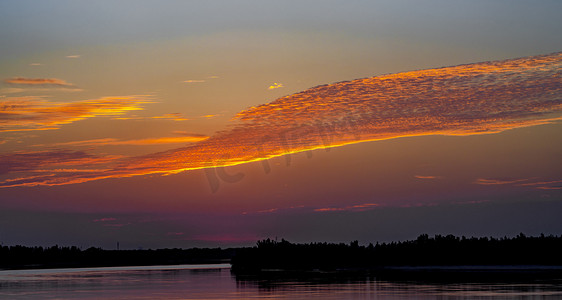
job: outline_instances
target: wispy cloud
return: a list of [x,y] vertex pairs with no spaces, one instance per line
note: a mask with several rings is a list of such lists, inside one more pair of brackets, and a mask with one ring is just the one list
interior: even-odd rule
[[[235,165],[299,152],[363,142],[411,136],[434,135],[470,135],[501,132],[513,128],[545,124],[561,120],[562,104],[560,78],[560,70],[562,66],[562,53],[555,54],[400,73],[324,85],[278,99],[272,102],[245,110],[237,114],[235,125],[193,145],[148,155],[123,159],[113,165],[111,170],[98,173],[55,173],[50,177],[39,176],[31,171],[26,174],[31,177],[24,184],[51,185],[81,182],[103,178],[120,177],[158,173],[170,174],[188,170]],[[140,109],[138,100],[129,99],[125,101],[109,102],[119,106],[107,112],[120,113],[127,109]],[[93,114],[89,112],[53,121],[51,117],[35,126],[40,128],[59,124]],[[489,185],[514,180],[482,179],[477,184]],[[26,104],[24,110],[37,106],[46,104]],[[0,186],[13,186],[17,183],[0,182]],[[19,128],[12,124],[9,128]]]
[[11,87],[13,88],[0,88],[0,93],[3,94],[10,94],[21,93],[26,91],[25,89],[21,88]]
[[536,178],[520,179],[487,179],[479,178],[473,183],[483,185],[506,185],[522,187],[528,187],[541,190],[555,190],[562,189],[562,186],[559,186],[562,180],[532,181],[537,179]]
[[109,218],[94,219],[93,222],[105,222],[118,220],[116,218],[108,217]]
[[516,185],[520,186],[531,186],[546,185],[550,185],[555,184],[562,183],[562,180],[553,180],[549,181],[545,181],[531,182],[519,184]]
[[[61,149],[49,151],[36,151],[20,152],[0,155],[0,174],[11,173],[18,173],[32,171],[35,173],[45,173],[44,169],[53,168],[50,172],[55,173],[67,173],[63,169],[70,166],[78,166],[81,168],[76,168],[77,172],[86,166],[90,167],[94,165],[105,164],[121,157],[117,156],[100,156],[80,151],[62,150]],[[13,183],[13,180],[8,181]]]
[[203,135],[197,134],[188,132],[186,131],[176,130],[171,133],[173,133],[177,135],[190,136],[205,136]]
[[276,89],[284,87],[285,86],[281,83],[274,83],[268,87],[269,90]]
[[420,179],[440,179],[441,177],[441,176],[425,175],[416,175],[413,177]]
[[54,78],[32,78],[18,77],[7,79],[6,78],[5,82],[11,84],[17,85],[36,86],[54,86],[69,87],[73,87],[74,85],[65,81],[65,80]]
[[135,115],[131,115],[115,117],[114,116],[113,120],[138,120],[159,119],[165,120],[180,121],[185,121],[190,120],[189,118],[185,117],[180,113],[168,113],[166,114],[148,117],[141,116]]
[[202,141],[208,138],[208,136],[199,135],[197,136],[169,137],[151,138],[134,140],[116,141],[105,144],[109,145],[143,145],[162,144],[185,143],[193,143]]
[[257,211],[257,213],[271,213],[275,212],[279,210],[278,208],[271,208],[273,209],[269,209]]
[[151,118],[156,119],[165,119],[177,121],[185,121],[190,119],[183,117],[181,113],[169,113],[163,115],[151,117]]
[[530,179],[489,179],[479,178],[474,182],[475,184],[486,185],[501,185],[512,184],[527,181]]
[[274,208],[266,209],[255,211],[245,211],[240,214],[244,215],[248,215],[265,214],[280,213],[292,211],[297,210],[301,210],[305,209],[305,205],[301,205],[299,206],[294,206],[282,208]]
[[204,115],[200,117],[203,118],[210,119],[221,115],[219,114],[207,114],[209,115]]
[[126,226],[131,225],[131,223],[113,223],[111,224],[103,224],[103,226],[108,227],[114,227],[118,228]]
[[202,83],[206,81],[204,80],[186,80],[182,82],[186,83]]
[[66,56],[66,58],[77,59],[75,58],[79,58],[82,56],[80,55],[70,55]]
[[468,204],[478,204],[490,202],[490,200],[485,200],[486,199],[482,200],[477,200],[463,201],[453,202],[456,204],[461,204],[459,205]]
[[144,120],[148,118],[144,117],[143,117],[136,115],[132,114],[134,115],[121,116],[117,117],[113,117],[112,120]]
[[545,190],[557,190],[562,189],[562,186],[538,186],[540,187],[536,187],[536,189]]
[[361,211],[370,210],[375,208],[380,205],[373,203],[364,203],[364,204],[342,207],[335,207],[317,208],[312,211],[317,212],[324,212],[343,211]]
[[88,118],[100,116],[117,116],[133,110],[142,110],[142,104],[150,103],[146,96],[126,96],[124,97],[107,97],[96,99],[65,103],[59,102],[51,102],[41,99],[30,97],[16,97],[4,98],[0,103],[0,132],[55,129],[62,125],[71,123]]
[[38,63],[30,63],[29,66],[41,66],[44,64]]
[[334,208],[331,207],[327,208],[318,208],[313,210],[316,212],[327,212],[338,211],[342,211],[346,209],[342,208]]
[[179,137],[166,137],[152,138],[129,140],[121,140],[113,138],[93,139],[89,140],[66,142],[49,144],[45,144],[33,145],[39,147],[58,147],[67,146],[65,147],[74,146],[78,147],[85,146],[104,146],[127,145],[139,145],[137,146],[146,145],[163,144],[186,143],[190,143],[199,142],[204,140],[208,138],[208,136],[202,135],[187,135]]

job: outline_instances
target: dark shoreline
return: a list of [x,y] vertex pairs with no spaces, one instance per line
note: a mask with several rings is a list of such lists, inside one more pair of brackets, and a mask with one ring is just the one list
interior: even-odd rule
[[562,236],[550,236],[528,237],[521,234],[513,238],[473,238],[437,235],[433,237],[421,235],[416,240],[378,244],[361,245],[356,241],[346,244],[320,243],[296,244],[283,240],[279,241],[267,239],[260,241],[253,247],[231,248],[208,248],[141,250],[104,250],[100,248],[90,248],[83,250],[76,247],[42,247],[6,246],[0,247],[0,270],[111,267],[230,263],[232,272],[238,275],[251,274],[300,273],[314,272],[319,273],[339,273],[362,272],[381,274],[424,274],[485,273],[489,274],[512,273],[562,273]]

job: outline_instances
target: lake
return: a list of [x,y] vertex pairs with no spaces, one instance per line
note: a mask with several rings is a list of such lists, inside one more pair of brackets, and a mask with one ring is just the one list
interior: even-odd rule
[[0,271],[0,299],[77,299],[99,299],[103,298],[120,299],[306,299],[491,299],[562,299],[562,277],[543,279],[530,277],[514,280],[506,280],[500,273],[495,280],[435,280],[389,280],[366,275],[353,277],[330,274],[312,273],[300,277],[274,276],[261,277],[232,275],[228,263],[217,265],[193,265],[124,267],[31,270],[10,270]]

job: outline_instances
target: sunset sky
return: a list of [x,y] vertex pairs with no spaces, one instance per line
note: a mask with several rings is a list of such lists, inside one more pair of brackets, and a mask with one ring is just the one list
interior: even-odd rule
[[115,248],[149,248],[253,245],[259,238],[281,238],[297,242],[368,242],[411,239],[423,233],[480,236],[562,234],[562,47],[561,1],[417,1],[413,0],[363,1],[14,1],[0,1],[0,242],[4,245],[69,245]]

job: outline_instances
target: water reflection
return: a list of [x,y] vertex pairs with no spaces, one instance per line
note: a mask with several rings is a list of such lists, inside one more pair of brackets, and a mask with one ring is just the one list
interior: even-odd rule
[[279,272],[266,273],[259,276],[235,276],[238,289],[256,290],[261,297],[268,298],[306,299],[311,298],[336,299],[487,299],[562,299],[562,276],[557,272],[480,272],[456,273],[452,272],[440,273],[433,272],[425,274],[420,272],[393,274],[348,274],[313,272],[302,274],[286,274]]
[[474,276],[470,278],[452,277],[433,277],[401,278],[384,276],[311,272],[306,274],[284,274],[277,272],[260,276],[236,276],[231,274],[227,264],[195,268],[191,266],[117,268],[0,271],[0,298],[19,299],[37,298],[42,299],[74,299],[78,298],[93,299],[105,298],[120,299],[308,299],[471,299],[562,299],[562,277],[528,275],[511,278],[496,273],[495,278]]

